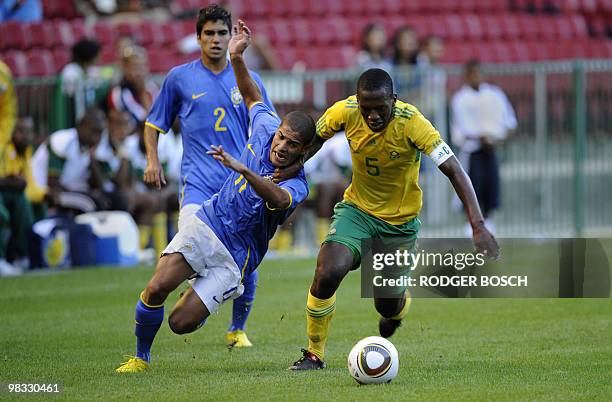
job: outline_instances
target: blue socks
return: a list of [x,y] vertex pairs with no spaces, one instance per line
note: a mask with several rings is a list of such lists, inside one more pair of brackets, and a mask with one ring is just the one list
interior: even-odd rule
[[135,328],[135,334],[137,338],[137,346],[136,357],[140,358],[150,363],[150,351],[154,338],[160,327],[164,318],[164,309],[163,305],[157,306],[146,306],[140,297],[136,306],[135,313],[135,319],[136,323]]
[[250,313],[254,301],[256,288],[258,281],[258,271],[256,270],[244,278],[243,282],[244,288],[244,293],[238,298],[233,301],[232,323],[228,330],[230,332],[238,330],[244,330],[246,326],[246,322]]

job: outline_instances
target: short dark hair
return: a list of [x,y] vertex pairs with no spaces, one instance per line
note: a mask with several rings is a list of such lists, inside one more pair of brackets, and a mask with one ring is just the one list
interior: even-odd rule
[[198,18],[196,26],[196,35],[200,37],[202,29],[206,22],[210,21],[214,22],[220,20],[227,25],[228,29],[231,33],[232,23],[231,14],[226,10],[222,7],[216,4],[212,4],[204,8],[200,9]]
[[377,68],[369,69],[362,73],[357,82],[357,91],[377,91],[382,90],[389,96],[393,95],[394,91],[393,86],[393,82],[390,75],[385,70]]
[[466,73],[471,71],[475,69],[479,69],[481,65],[481,62],[476,58],[472,58],[466,62],[464,66],[464,70]]
[[72,60],[77,63],[81,64],[93,61],[98,55],[100,51],[101,46],[96,40],[88,39],[82,39],[75,44],[72,48]]
[[88,106],[83,115],[78,121],[77,125],[89,125],[98,123],[100,120],[105,121],[106,115],[102,109],[98,105]]
[[288,124],[291,129],[299,134],[304,146],[312,141],[316,131],[315,123],[311,116],[304,112],[300,111],[292,111],[285,116],[284,121]]

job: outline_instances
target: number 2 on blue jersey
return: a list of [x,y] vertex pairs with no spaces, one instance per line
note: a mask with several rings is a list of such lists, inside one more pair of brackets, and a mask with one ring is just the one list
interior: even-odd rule
[[226,113],[225,109],[221,107],[217,107],[214,111],[214,116],[218,116],[217,120],[215,124],[215,131],[222,132],[227,131],[227,127],[225,127],[221,126],[222,122],[225,117]]

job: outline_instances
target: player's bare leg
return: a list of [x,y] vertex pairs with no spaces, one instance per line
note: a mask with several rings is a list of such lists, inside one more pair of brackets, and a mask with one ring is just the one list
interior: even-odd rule
[[319,253],[315,275],[308,295],[306,313],[307,311],[307,333],[309,346],[307,350],[302,350],[303,356],[291,366],[289,370],[310,370],[321,369],[325,367],[323,360],[325,346],[331,320],[335,311],[336,291],[344,278],[354,264],[353,254],[349,248],[342,244],[333,242],[323,244]]
[[137,338],[136,356],[121,365],[116,371],[121,373],[130,372],[139,372],[147,369],[150,361],[150,351],[154,338],[160,327],[164,317],[164,303],[169,294],[173,291],[184,281],[195,274],[181,253],[173,253],[162,257],[159,261],[153,276],[140,296],[136,306],[135,319],[135,334]]
[[149,305],[160,305],[164,303],[168,295],[177,288],[180,284],[195,274],[181,253],[172,253],[164,256],[160,258],[153,276],[147,285],[141,296],[142,300]]
[[209,311],[195,291],[191,287],[186,290],[173,309],[168,319],[169,325],[172,331],[177,334],[183,334],[192,332],[201,327],[210,314]]

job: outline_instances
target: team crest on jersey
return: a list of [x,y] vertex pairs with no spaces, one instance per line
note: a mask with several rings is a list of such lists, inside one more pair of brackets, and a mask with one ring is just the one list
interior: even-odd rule
[[398,159],[400,155],[399,154],[397,151],[391,151],[389,155],[389,158],[392,160]]
[[268,175],[263,176],[264,180],[271,181],[273,180],[273,175],[270,174]]
[[231,90],[231,99],[234,105],[237,106],[243,101],[243,98],[238,87],[233,87]]

